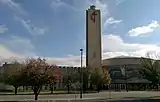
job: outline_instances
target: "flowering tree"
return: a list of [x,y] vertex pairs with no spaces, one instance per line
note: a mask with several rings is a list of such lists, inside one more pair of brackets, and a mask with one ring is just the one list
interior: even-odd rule
[[50,67],[49,71],[50,70],[48,74],[49,74],[48,82],[50,89],[52,95],[53,93],[54,88],[55,90],[54,86],[57,85],[55,84],[61,82],[62,77],[61,79],[62,76],[61,75],[60,67],[59,69],[56,65],[50,65],[49,69]]
[[35,95],[35,100],[37,100],[42,87],[42,85],[48,84],[55,81],[56,78],[54,74],[56,74],[53,72],[55,72],[54,68],[55,66],[47,64],[45,59],[37,58],[39,59],[32,59],[26,60],[24,68],[22,71],[22,75],[25,81],[26,86],[27,85],[32,86],[32,89]]

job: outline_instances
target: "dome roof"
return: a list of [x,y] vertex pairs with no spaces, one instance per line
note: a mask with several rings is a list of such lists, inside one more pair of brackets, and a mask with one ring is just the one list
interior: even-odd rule
[[142,58],[140,57],[129,56],[125,56],[121,55],[123,56],[118,56],[110,58],[107,59],[109,59],[122,58]]
[[102,60],[102,64],[103,66],[114,65],[119,65],[132,64],[140,64],[141,62],[141,57],[137,57],[125,56],[119,56],[115,57],[107,59]]

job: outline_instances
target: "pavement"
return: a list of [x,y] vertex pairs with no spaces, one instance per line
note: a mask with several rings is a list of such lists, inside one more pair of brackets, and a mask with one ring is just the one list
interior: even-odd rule
[[[80,97],[79,94],[68,94],[46,95],[39,95],[38,100],[42,100],[40,101],[45,102],[45,100],[51,100],[48,102],[134,102],[141,102],[145,100],[147,100],[144,102],[160,102],[160,92],[149,91],[131,91],[127,92],[125,91],[123,92],[103,92],[97,93],[83,94],[83,98],[82,99],[78,98]],[[33,101],[34,99],[34,95],[0,95],[0,101]],[[55,101],[58,100],[60,101]]]

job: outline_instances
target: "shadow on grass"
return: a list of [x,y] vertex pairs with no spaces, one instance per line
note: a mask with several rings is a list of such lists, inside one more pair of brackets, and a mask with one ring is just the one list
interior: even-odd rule
[[[113,100],[103,101],[106,102],[160,102],[160,99],[135,99],[131,100]],[[97,102],[98,102],[98,101],[97,100]]]
[[[67,94],[80,94],[80,92],[75,92],[77,93],[73,92],[69,92],[71,93],[65,92],[56,92],[52,94],[49,92],[41,92],[40,95],[54,95]],[[23,92],[25,93],[21,92],[16,94],[19,95],[34,95],[34,93],[30,92],[26,93],[28,92]],[[0,95],[16,95],[13,93],[0,93]],[[87,92],[83,93],[83,94],[96,93],[98,92],[95,91],[91,91]]]
[[118,100],[114,100],[110,99],[106,101],[103,102],[160,102],[160,96],[153,96],[151,97],[140,98],[134,97],[123,97],[122,99]]
[[[110,101],[106,101],[107,102],[160,102],[160,100],[158,99],[145,99],[141,100],[122,100]],[[105,102],[105,101],[104,101],[104,102]]]

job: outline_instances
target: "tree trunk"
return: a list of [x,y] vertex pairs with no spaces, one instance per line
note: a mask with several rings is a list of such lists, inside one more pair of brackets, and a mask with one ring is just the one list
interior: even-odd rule
[[38,91],[37,93],[38,90],[34,92],[35,96],[35,100],[38,100]]
[[97,91],[99,94],[100,90],[100,85],[97,85]]
[[146,91],[146,83],[144,86],[144,90]]
[[52,95],[53,93],[53,85],[50,85],[50,89]]
[[23,87],[23,93],[24,91],[24,85]]
[[42,87],[43,86],[33,86],[34,96],[35,94],[35,100],[38,100],[38,96]]
[[83,92],[86,93],[86,88],[87,90],[85,82],[83,85]]
[[158,91],[158,83],[156,86],[156,90]]
[[53,86],[51,89],[51,94],[53,94]]
[[67,84],[68,95],[70,92],[70,87],[69,86],[71,85]]
[[17,94],[18,86],[14,86],[15,90],[14,91],[16,96]]
[[26,90],[28,91],[28,86],[26,86]]
[[35,100],[38,100],[38,94],[35,94]]
[[126,83],[126,90],[128,93],[128,83]]
[[91,90],[93,90],[93,86],[91,82],[89,88]]

